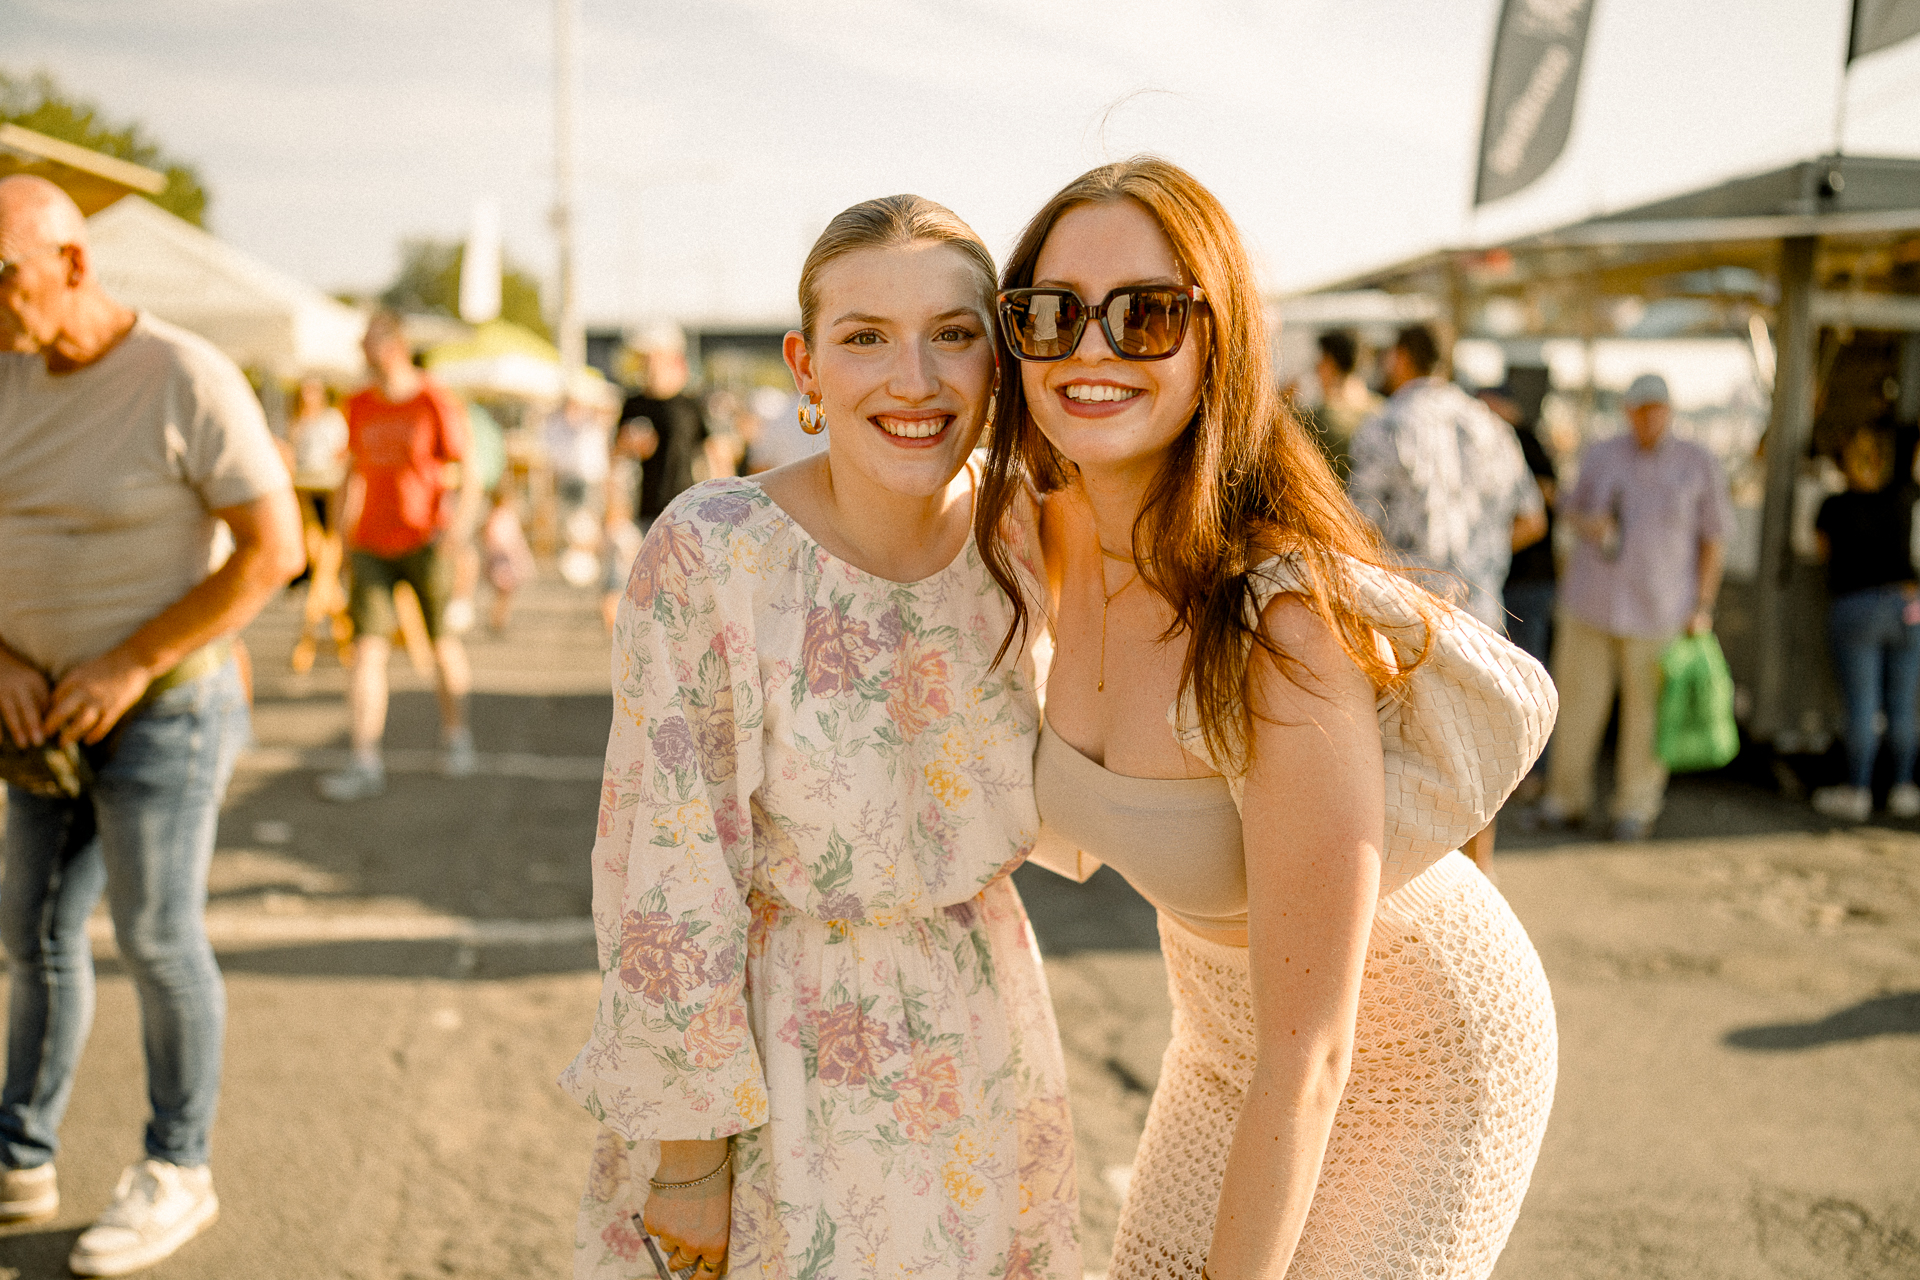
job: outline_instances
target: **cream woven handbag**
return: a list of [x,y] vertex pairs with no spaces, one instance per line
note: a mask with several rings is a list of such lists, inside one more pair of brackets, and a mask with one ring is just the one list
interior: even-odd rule
[[[1419,604],[1424,603],[1434,623],[1430,653],[1400,689],[1378,701],[1386,784],[1385,844],[1379,894],[1384,899],[1489,823],[1543,750],[1557,713],[1557,694],[1545,670],[1534,659],[1466,613],[1433,597],[1401,576],[1349,560],[1356,603],[1371,617],[1401,663],[1412,664],[1422,632]],[[1222,768],[1208,754],[1189,692],[1168,716],[1183,747],[1225,774],[1237,804],[1241,799],[1246,778]],[[1301,589],[1290,557],[1277,557],[1254,570],[1251,610],[1262,611],[1277,594]]]

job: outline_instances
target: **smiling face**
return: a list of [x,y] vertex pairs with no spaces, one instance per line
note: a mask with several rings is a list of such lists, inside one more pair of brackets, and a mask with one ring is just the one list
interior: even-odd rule
[[994,351],[981,275],[963,252],[938,241],[917,241],[907,245],[856,249],[831,261],[820,271],[814,333],[788,333],[785,353],[800,390],[827,416],[830,463],[837,481],[855,475],[876,486],[907,496],[929,497],[942,491],[961,468],[981,432],[993,382]]
[[[1021,363],[1025,401],[1037,427],[1061,454],[1086,472],[1154,472],[1190,422],[1199,403],[1208,337],[1205,309],[1197,310],[1181,348],[1171,357],[1156,361],[1125,361],[1115,354],[1099,324],[1089,321],[1074,354],[1056,363]],[[1114,288],[1130,285],[1186,286],[1193,283],[1155,217],[1138,201],[1123,199],[1071,207],[1055,221],[1035,262],[1033,286],[1070,288],[1085,302],[1095,306]]]

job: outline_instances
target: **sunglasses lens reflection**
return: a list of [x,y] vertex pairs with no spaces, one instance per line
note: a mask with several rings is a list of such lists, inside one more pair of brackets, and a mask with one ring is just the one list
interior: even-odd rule
[[1077,298],[1070,294],[1056,292],[1040,292],[1007,301],[1005,305],[1010,342],[1020,356],[1034,360],[1055,360],[1070,354],[1080,335],[1082,326],[1082,308]]
[[[1177,351],[1183,340],[1192,301],[1185,292],[1159,288],[1117,290],[1107,301],[1102,318],[1118,355],[1125,360],[1163,359]],[[1099,315],[1068,290],[1023,291],[1001,301],[1008,340],[1019,357],[1035,361],[1066,359],[1078,345],[1086,323]]]
[[1137,358],[1154,358],[1170,354],[1179,345],[1184,329],[1186,299],[1165,290],[1141,290],[1115,297],[1108,316],[1109,326],[1119,343],[1120,354]]

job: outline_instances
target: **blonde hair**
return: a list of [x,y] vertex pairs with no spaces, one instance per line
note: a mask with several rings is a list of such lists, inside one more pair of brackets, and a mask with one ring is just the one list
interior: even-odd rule
[[819,278],[828,265],[848,253],[869,247],[898,247],[928,241],[948,244],[964,253],[979,280],[984,310],[990,319],[996,269],[990,252],[977,234],[951,210],[922,196],[903,194],[863,201],[841,212],[830,221],[806,257],[798,287],[802,334],[811,342],[819,303]]

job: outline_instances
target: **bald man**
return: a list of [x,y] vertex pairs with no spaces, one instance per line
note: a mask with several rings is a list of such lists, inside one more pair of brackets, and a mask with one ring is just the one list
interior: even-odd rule
[[[35,176],[0,179],[0,717],[7,796],[0,930],[9,965],[8,1053],[0,1106],[0,1220],[27,1220],[57,1211],[56,1137],[94,1006],[87,919],[103,890],[140,1003],[151,1112],[143,1158],[126,1171],[106,1212],[76,1240],[69,1262],[78,1275],[118,1275],[168,1256],[210,1222],[218,1210],[207,1162],[221,1069],[225,990],[201,921],[219,803],[247,729],[247,706],[229,640],[303,564],[298,515],[288,476],[243,374],[201,338],[117,303],[94,278],[82,215],[60,188]],[[210,566],[218,522],[230,529],[234,551],[217,569]]]

